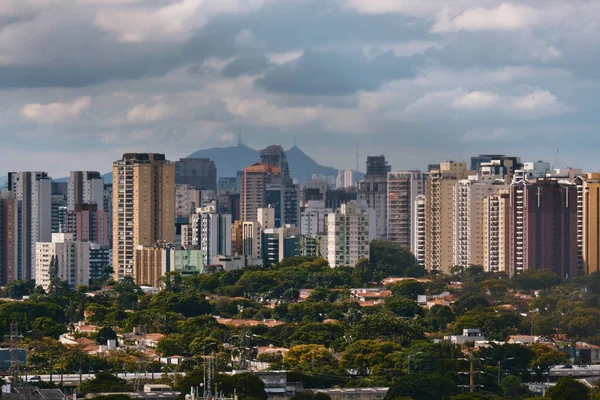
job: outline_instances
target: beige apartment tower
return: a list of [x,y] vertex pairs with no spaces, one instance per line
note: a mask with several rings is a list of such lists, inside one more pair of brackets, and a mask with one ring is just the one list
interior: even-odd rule
[[502,190],[508,190],[509,186],[504,184],[504,180],[498,180],[488,177],[484,177],[470,176],[469,179],[464,179],[457,182],[454,188],[455,193],[454,206],[454,265],[459,266],[467,267],[471,265],[484,265],[483,243],[483,239],[487,232],[483,225],[483,211],[484,199]]
[[466,163],[449,161],[430,167],[425,191],[426,195],[425,238],[425,267],[429,270],[438,270],[447,273],[453,265],[454,223],[454,186],[459,180],[464,179],[469,175],[466,167]]
[[578,217],[577,226],[578,250],[579,257],[578,262],[578,270],[587,275],[600,270],[600,172],[588,173],[583,177],[579,177],[575,179],[578,191],[577,206],[577,213]]
[[173,243],[175,239],[175,164],[166,160],[164,154],[144,153],[126,153],[122,159],[113,163],[113,266],[116,280],[120,280],[127,276],[131,276],[138,282],[134,269],[137,246],[151,246],[161,242]]
[[483,267],[486,272],[504,272],[509,274],[510,256],[510,197],[509,190],[506,189],[490,195],[483,199],[482,215],[483,231]]

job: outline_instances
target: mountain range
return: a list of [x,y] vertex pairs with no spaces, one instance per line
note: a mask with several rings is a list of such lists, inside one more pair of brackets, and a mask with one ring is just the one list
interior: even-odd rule
[[[206,149],[197,151],[189,155],[188,158],[208,158],[214,161],[217,167],[217,172],[219,177],[235,177],[238,171],[242,171],[246,167],[260,161],[260,150],[253,149],[243,144],[235,146]],[[300,183],[306,182],[310,180],[312,174],[322,174],[328,176],[338,176],[338,170],[334,168],[320,165],[297,146],[293,147],[285,151],[290,171],[290,175]],[[355,172],[355,179],[362,179],[363,174]]]
[[[253,149],[243,144],[235,146],[211,148],[197,151],[189,155],[188,158],[208,158],[214,161],[217,168],[218,177],[236,177],[238,171],[242,171],[246,167],[260,161],[260,150]],[[309,181],[312,174],[321,174],[327,176],[338,176],[338,170],[334,168],[320,165],[297,146],[294,146],[285,152],[289,166],[291,176],[301,183]],[[353,176],[355,181],[362,179],[365,174],[354,171]],[[112,173],[110,172],[104,175],[105,183],[112,183]],[[68,178],[64,177],[53,180],[56,182],[66,182]],[[0,185],[3,186],[7,178],[5,177],[0,177]]]

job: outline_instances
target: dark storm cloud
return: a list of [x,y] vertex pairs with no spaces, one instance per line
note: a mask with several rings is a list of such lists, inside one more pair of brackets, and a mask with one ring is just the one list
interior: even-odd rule
[[389,80],[414,77],[418,68],[423,62],[422,57],[418,55],[409,57],[396,57],[390,51],[372,59],[356,54],[341,54],[316,51],[307,51],[298,59],[284,64],[267,72],[264,77],[256,81],[257,85],[269,91],[276,93],[282,93],[312,95],[345,95],[361,90],[374,90],[384,83]]
[[238,77],[244,75],[256,75],[262,73],[269,67],[270,63],[267,57],[262,54],[254,54],[250,55],[243,55],[236,58],[224,67],[222,74],[227,77]]

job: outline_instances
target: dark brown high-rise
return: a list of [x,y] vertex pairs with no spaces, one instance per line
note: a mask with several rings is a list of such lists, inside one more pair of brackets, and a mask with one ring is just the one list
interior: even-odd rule
[[550,269],[562,277],[573,276],[578,273],[577,262],[577,189],[574,184],[546,179],[540,179],[529,181],[521,181],[511,185],[510,196],[511,233],[510,238],[510,275],[517,274],[523,271],[543,268]]

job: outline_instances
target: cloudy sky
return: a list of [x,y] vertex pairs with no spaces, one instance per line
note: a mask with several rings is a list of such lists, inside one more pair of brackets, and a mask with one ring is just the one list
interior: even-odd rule
[[491,0],[0,0],[0,170],[42,169],[63,177],[70,169],[110,170],[111,162],[127,151],[163,151],[171,159],[185,156],[198,149],[235,144],[241,127],[246,145],[259,148],[275,142],[290,148],[295,137],[299,146],[321,163],[341,168],[354,167],[356,141],[360,144],[361,168],[366,154],[386,154],[394,169],[419,168],[443,159],[463,159],[477,152],[504,152],[527,160],[544,159],[553,162],[559,147],[558,165],[600,169],[598,122],[600,82],[600,1],[522,0],[513,3]]

